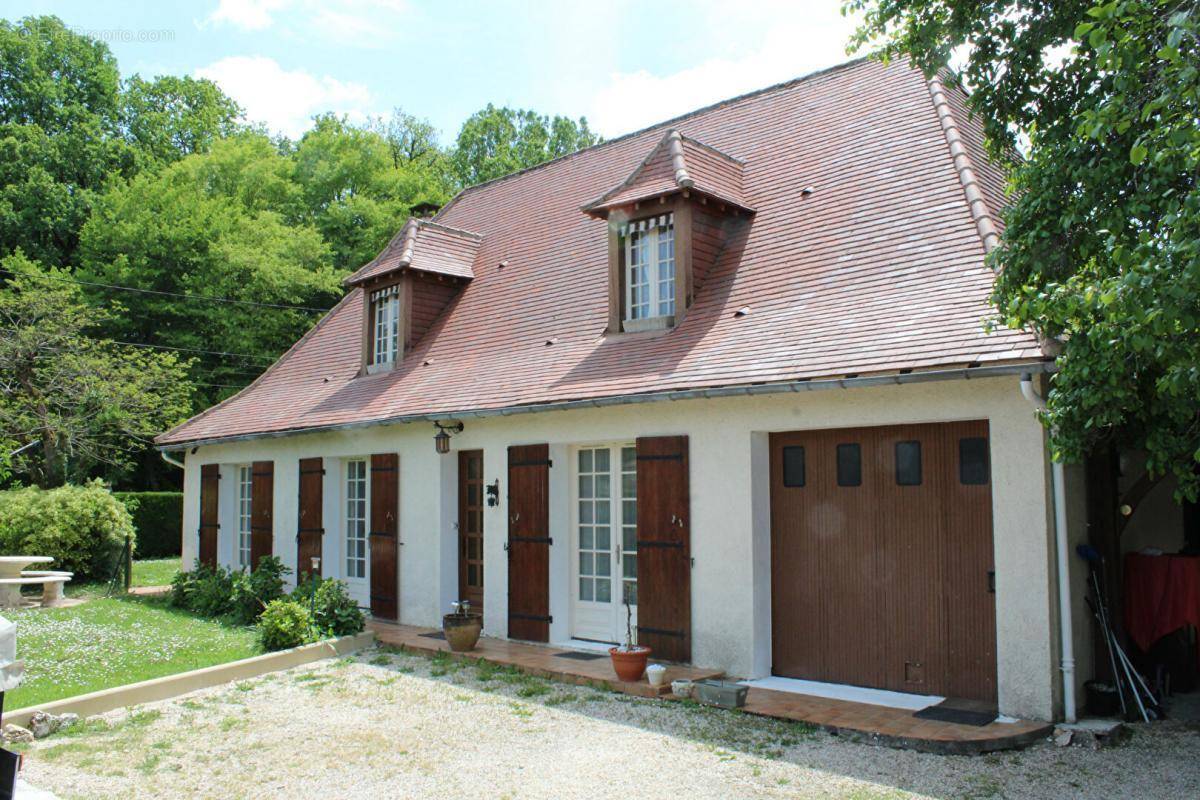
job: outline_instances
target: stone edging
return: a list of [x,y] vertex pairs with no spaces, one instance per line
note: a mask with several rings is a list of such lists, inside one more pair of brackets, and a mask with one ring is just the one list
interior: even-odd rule
[[2,714],[4,724],[28,725],[30,716],[38,710],[53,714],[71,712],[83,717],[102,713],[120,708],[173,698],[197,690],[295,667],[362,649],[374,643],[375,633],[369,630],[361,633],[181,673],[26,707]]

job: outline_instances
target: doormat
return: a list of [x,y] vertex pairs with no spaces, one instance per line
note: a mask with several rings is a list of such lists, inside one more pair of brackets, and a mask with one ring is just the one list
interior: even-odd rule
[[440,631],[427,633],[419,634],[420,637],[433,639],[444,640],[446,639],[444,632]]
[[567,651],[555,654],[559,658],[583,661],[591,661],[606,658],[608,654],[574,651]]
[[997,709],[989,708],[982,704],[959,700],[947,699],[940,703],[915,712],[913,716],[921,719],[959,724],[980,727],[988,725],[997,718]]

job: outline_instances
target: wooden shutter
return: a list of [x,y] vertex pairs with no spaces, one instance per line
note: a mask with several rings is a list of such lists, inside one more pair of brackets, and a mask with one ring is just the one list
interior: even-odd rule
[[273,461],[257,461],[252,463],[251,503],[251,569],[257,568],[259,562],[262,557],[271,555],[273,547]]
[[474,610],[481,613],[483,609],[484,536],[483,529],[484,503],[483,450],[459,451],[459,470],[458,479],[459,501],[459,599],[468,601]]
[[218,464],[206,464],[201,466],[200,503],[200,511],[198,537],[198,559],[201,564],[211,567],[217,566],[217,546],[219,527],[219,485],[220,473]]
[[372,616],[395,620],[398,613],[398,453],[371,455],[370,490],[370,601]]
[[[298,581],[304,574],[313,573],[312,558],[322,558],[323,524],[323,477],[324,473],[322,457],[303,459],[299,460],[297,552],[296,574]],[[315,571],[317,578],[323,573],[320,565]]]
[[549,638],[549,625],[552,620],[549,611],[549,549],[552,541],[549,535],[549,446],[545,444],[509,447],[508,454],[508,632],[510,638],[546,642]]
[[690,624],[690,548],[688,440],[686,436],[642,437],[636,440],[637,464],[637,509],[638,643],[652,648],[654,658],[688,663],[691,659]]

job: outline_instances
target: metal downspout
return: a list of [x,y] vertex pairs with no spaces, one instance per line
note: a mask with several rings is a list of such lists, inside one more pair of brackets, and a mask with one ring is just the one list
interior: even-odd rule
[[[1061,668],[1063,683],[1064,716],[1067,723],[1076,722],[1075,663],[1073,645],[1073,626],[1069,577],[1069,547],[1067,539],[1064,468],[1062,462],[1052,461],[1052,500],[1054,508],[1054,520],[1057,561],[1057,576],[1061,647]],[[1027,373],[1020,377],[1020,386],[1023,396],[1039,410],[1046,410],[1045,401],[1034,392],[1031,374]]]

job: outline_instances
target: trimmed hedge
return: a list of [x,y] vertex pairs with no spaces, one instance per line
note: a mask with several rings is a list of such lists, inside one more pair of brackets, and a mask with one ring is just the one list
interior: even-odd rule
[[182,492],[114,492],[113,495],[125,505],[132,517],[134,526],[137,532],[136,558],[161,558],[181,555],[182,535],[183,497]]
[[0,492],[0,554],[52,556],[54,563],[35,567],[74,572],[76,580],[110,578],[117,564],[127,536],[134,537],[135,532],[129,512],[98,479],[81,486],[65,486],[48,490],[32,487]]

